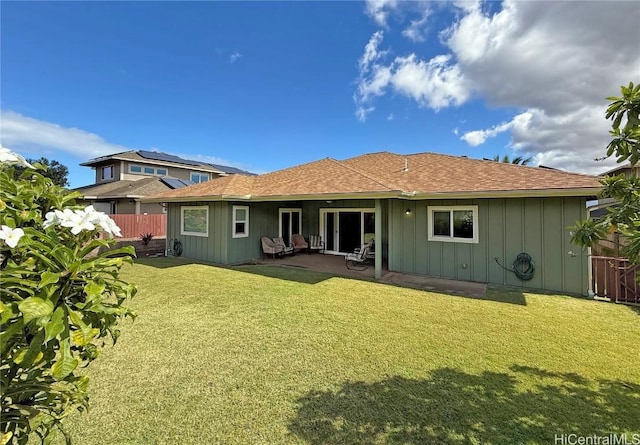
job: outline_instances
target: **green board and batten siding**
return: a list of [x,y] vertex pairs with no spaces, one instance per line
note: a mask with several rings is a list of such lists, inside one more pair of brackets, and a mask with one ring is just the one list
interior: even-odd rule
[[[582,249],[570,243],[569,227],[578,220],[586,218],[585,198],[524,198],[513,199],[443,200],[415,201],[391,200],[389,206],[389,270],[448,278],[517,286],[579,294],[586,294],[588,282],[588,257]],[[428,241],[427,206],[478,205],[479,242],[474,244]],[[506,271],[495,262],[495,257],[509,269],[519,252],[528,252],[536,265],[536,273],[530,281],[522,282],[513,273]],[[407,209],[411,209],[411,215],[406,214]]]
[[[255,203],[229,202],[229,209],[228,228],[226,232],[228,239],[228,264],[238,264],[262,258],[261,240],[262,236],[275,237],[278,235],[279,228],[278,215],[279,217],[278,209],[283,206],[278,203],[273,202]],[[249,206],[249,236],[240,238],[232,238],[232,209],[234,205],[245,206]]]
[[[283,206],[276,203],[213,202],[196,202],[192,203],[169,203],[168,220],[168,239],[176,238],[182,243],[184,257],[221,264],[238,264],[262,257],[260,240],[263,235],[273,237],[278,235],[278,209]],[[181,220],[181,206],[209,206],[209,237],[203,237],[180,234]],[[249,237],[232,238],[232,210],[234,205],[249,206]]]
[[[510,198],[500,199],[411,201],[407,200],[382,200],[382,237],[383,255],[391,271],[420,274],[456,279],[509,285],[586,295],[588,282],[588,260],[585,251],[570,243],[569,226],[586,217],[585,198]],[[303,235],[319,234],[319,212],[321,208],[375,208],[374,200],[345,200],[328,203],[324,201],[243,203],[221,202],[170,203],[168,215],[168,239],[177,238],[182,242],[185,257],[222,264],[237,264],[261,258],[262,253],[260,240],[262,236],[276,237],[279,231],[278,222],[280,208],[302,208]],[[428,241],[427,206],[478,205],[479,242],[475,244]],[[180,235],[181,205],[205,205],[209,207],[209,237]],[[523,283],[513,273],[506,271],[495,262],[496,257],[505,266],[509,268],[519,252],[528,252],[536,265],[536,272],[532,280]],[[250,209],[249,218],[249,237],[232,238],[232,205],[248,205]]]
[[[169,203],[167,225],[168,223],[167,239],[177,239],[182,243],[184,255],[189,258],[223,264],[228,264],[228,251],[227,246],[230,241],[230,208],[226,202],[192,202],[188,203]],[[181,235],[181,207],[185,206],[208,206],[209,210],[209,219],[208,236],[206,237],[187,235]]]

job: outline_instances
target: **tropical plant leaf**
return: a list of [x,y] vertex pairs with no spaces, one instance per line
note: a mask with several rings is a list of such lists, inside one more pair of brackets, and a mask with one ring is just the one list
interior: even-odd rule
[[60,275],[59,273],[49,272],[51,271],[46,271],[42,273],[40,281],[38,285],[39,290],[40,289],[50,284],[56,283],[59,281]]
[[47,300],[42,299],[37,297],[29,297],[20,303],[18,306],[20,310],[23,314],[23,317],[25,324],[34,319],[44,317],[49,315],[54,311],[54,306],[52,302]]
[[53,339],[61,333],[64,329],[64,323],[63,319],[64,315],[64,311],[61,307],[57,307],[54,312],[49,322],[45,326],[45,330],[46,336],[44,341],[47,343]]
[[52,376],[57,380],[62,380],[73,372],[78,365],[79,361],[75,358],[73,356],[70,349],[70,342],[67,337],[60,342],[60,349],[57,361],[52,365],[51,372]]

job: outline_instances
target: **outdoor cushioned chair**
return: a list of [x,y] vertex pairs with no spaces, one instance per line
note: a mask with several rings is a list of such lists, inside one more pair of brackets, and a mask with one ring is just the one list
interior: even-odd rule
[[322,240],[321,236],[317,235],[310,235],[309,238],[309,252],[318,251],[321,253],[325,250],[325,245],[323,241]]
[[372,238],[369,242],[365,244],[361,247],[354,250],[354,253],[359,253],[363,247],[368,246],[368,251],[366,255],[366,259],[374,260],[375,258],[375,239]]
[[293,254],[294,250],[293,246],[287,246],[284,241],[282,237],[277,237],[279,238],[273,238],[273,242],[274,244],[282,249],[282,254],[284,255]]
[[345,260],[347,269],[354,270],[365,270],[369,266],[365,263],[370,259],[368,255],[370,248],[369,244],[364,244],[361,248],[357,249],[355,253],[350,253],[345,256]]
[[291,236],[291,240],[293,245],[294,252],[297,252],[303,250],[308,250],[309,246],[302,235],[298,234],[294,234]]
[[283,250],[282,246],[276,245],[273,240],[267,237],[262,237],[261,240],[263,253],[266,255],[272,255],[274,259],[278,255],[282,254]]

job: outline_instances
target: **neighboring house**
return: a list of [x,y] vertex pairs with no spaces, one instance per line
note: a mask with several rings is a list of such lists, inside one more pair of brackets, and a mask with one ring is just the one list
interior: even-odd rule
[[136,214],[147,213],[152,214],[166,212],[166,208],[157,204],[144,204],[139,201],[144,197],[221,177],[239,173],[251,175],[251,173],[232,167],[206,163],[182,158],[164,153],[141,150],[120,153],[93,159],[79,165],[88,166],[95,170],[95,184],[78,188],[74,190],[82,193],[86,202],[92,204],[96,209],[112,214]]
[[[167,203],[169,209],[167,238],[181,240],[185,257],[225,264],[237,264],[261,257],[261,237],[320,234],[326,244],[326,253],[342,255],[352,251],[372,236],[376,239],[375,277],[381,277],[383,261],[391,271],[582,294],[588,291],[587,254],[572,243],[569,226],[586,217],[586,200],[595,196],[602,187],[595,177],[567,172],[430,153],[407,155],[379,152],[340,161],[329,158],[257,176],[234,175],[160,194],[143,200],[150,203]],[[523,282],[497,264],[496,259],[508,268],[522,251],[530,254],[537,271],[530,281]]]
[[[592,247],[592,254],[596,256],[607,256],[620,257],[620,249],[625,243],[624,239],[621,239],[617,232],[607,234],[606,239],[600,240],[597,244]],[[601,198],[588,206],[588,213],[590,218],[598,218],[603,216],[608,212],[608,208],[616,205],[616,201],[610,198],[604,199]],[[602,174],[602,176],[613,176],[622,175],[628,179],[633,176],[640,177],[640,165],[633,167],[629,164],[623,164],[607,171]]]

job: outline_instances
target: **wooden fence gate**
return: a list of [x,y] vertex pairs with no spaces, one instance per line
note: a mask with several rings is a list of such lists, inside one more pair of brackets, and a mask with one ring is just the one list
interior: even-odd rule
[[636,281],[640,274],[640,266],[631,264],[627,259],[622,258],[598,256],[592,256],[592,289],[596,296],[609,298],[613,302],[631,304],[640,304],[640,282]]

